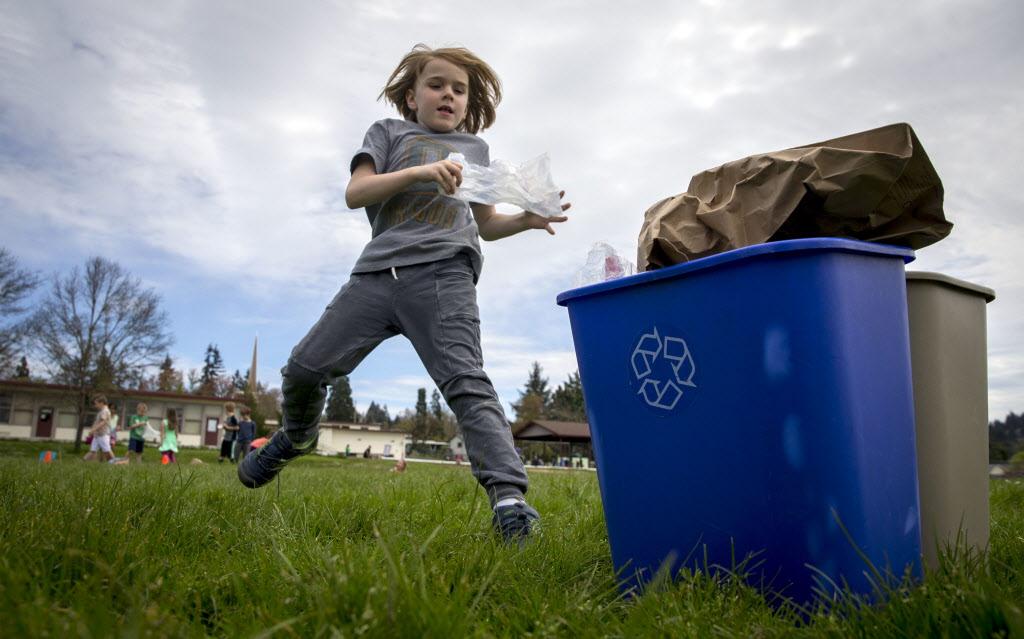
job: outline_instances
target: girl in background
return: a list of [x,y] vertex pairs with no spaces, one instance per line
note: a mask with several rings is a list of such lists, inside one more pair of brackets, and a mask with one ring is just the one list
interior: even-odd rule
[[176,463],[175,455],[178,451],[178,445],[176,429],[178,421],[175,409],[171,408],[167,410],[166,417],[163,421],[161,427],[161,444],[159,448],[162,458],[162,464]]

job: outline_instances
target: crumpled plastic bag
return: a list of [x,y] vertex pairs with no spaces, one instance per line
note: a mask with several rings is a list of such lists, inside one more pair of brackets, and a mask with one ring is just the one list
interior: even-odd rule
[[160,436],[160,432],[147,423],[144,429],[143,435],[145,440],[151,441],[155,443],[159,443]]
[[[518,166],[503,160],[495,160],[487,167],[468,163],[462,153],[451,153],[447,159],[462,165],[462,184],[451,197],[466,201],[492,205],[500,203],[512,204],[545,217],[562,215],[560,189],[555,185],[550,172],[550,158],[545,153]],[[438,191],[444,193],[439,184]]]
[[635,270],[634,264],[618,255],[614,248],[604,242],[596,242],[589,251],[586,264],[575,274],[574,287],[580,287],[634,274]]

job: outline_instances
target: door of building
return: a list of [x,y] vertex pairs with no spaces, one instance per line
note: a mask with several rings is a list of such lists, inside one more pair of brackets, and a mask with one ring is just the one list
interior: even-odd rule
[[35,436],[39,438],[52,438],[53,434],[53,417],[54,409],[50,407],[41,407],[39,411],[36,428]]
[[207,446],[216,446],[218,442],[218,426],[220,421],[218,417],[206,417],[206,424],[204,440],[204,444]]

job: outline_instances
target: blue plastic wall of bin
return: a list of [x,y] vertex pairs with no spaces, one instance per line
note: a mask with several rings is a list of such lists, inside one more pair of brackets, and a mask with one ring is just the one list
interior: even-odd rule
[[873,571],[901,576],[907,568],[920,576],[920,523],[904,264],[914,258],[910,249],[838,239],[808,239],[763,244],[561,293],[557,303],[568,307],[595,452],[613,562],[628,586],[647,580],[661,567],[732,567],[752,553],[752,582],[799,601],[811,600],[816,587],[829,594],[845,580],[854,592],[872,594]]

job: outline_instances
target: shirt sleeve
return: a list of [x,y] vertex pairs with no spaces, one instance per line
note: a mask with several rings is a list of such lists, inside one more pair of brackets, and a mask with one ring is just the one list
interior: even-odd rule
[[378,174],[384,173],[389,145],[390,137],[384,120],[372,124],[364,138],[362,147],[354,153],[350,165],[350,173],[354,172],[361,156],[365,155],[370,157]]
[[481,141],[483,142],[483,166],[489,166],[490,164],[489,145],[485,142]]

